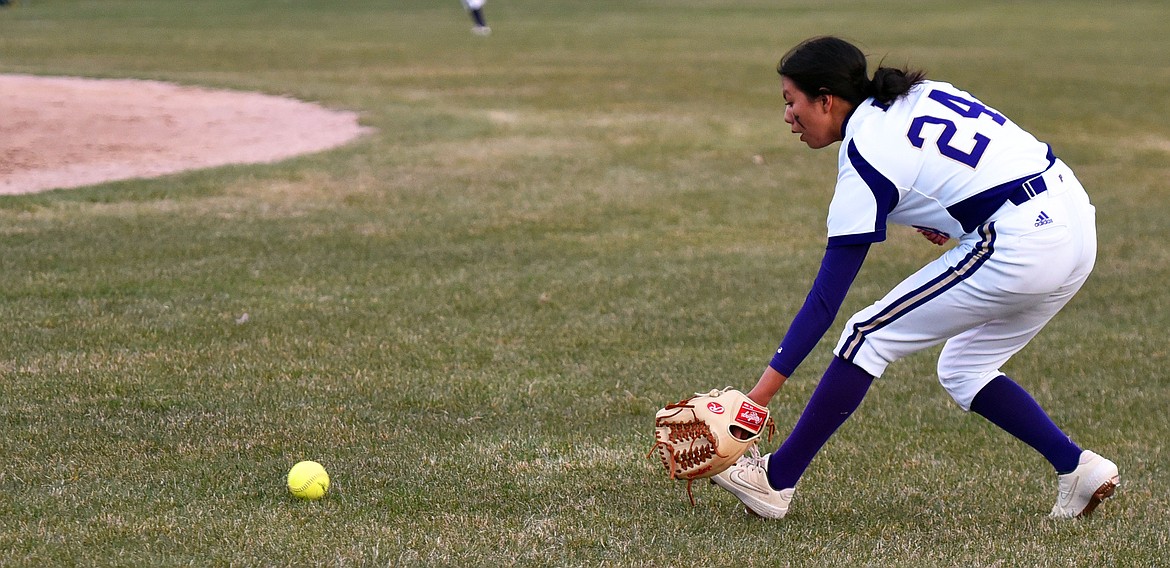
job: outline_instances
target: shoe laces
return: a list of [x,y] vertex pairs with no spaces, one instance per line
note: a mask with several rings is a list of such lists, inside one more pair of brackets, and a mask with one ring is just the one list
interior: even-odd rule
[[768,456],[762,455],[756,445],[752,445],[747,453],[739,458],[736,463],[737,467],[754,469],[766,472]]

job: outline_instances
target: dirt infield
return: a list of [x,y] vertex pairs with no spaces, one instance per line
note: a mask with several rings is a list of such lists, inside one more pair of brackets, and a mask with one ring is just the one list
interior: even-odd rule
[[311,103],[256,93],[216,90],[140,80],[104,80],[0,74],[0,195],[22,194],[61,188],[73,188],[114,180],[156,177],[181,171],[231,164],[265,163],[340,146],[368,131],[359,125],[356,113],[330,110]]

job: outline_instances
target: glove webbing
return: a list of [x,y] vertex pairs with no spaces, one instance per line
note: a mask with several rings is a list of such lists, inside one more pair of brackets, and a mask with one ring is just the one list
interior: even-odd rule
[[716,441],[707,424],[700,422],[690,422],[686,423],[672,423],[665,425],[670,429],[669,442],[692,441],[706,438],[708,445],[682,450],[676,452],[670,451],[671,445],[666,441],[656,441],[648,453],[647,458],[661,448],[665,447],[666,451],[661,451],[660,456],[670,474],[671,479],[677,479],[676,471],[688,468],[703,462],[717,454],[715,447]]
[[[676,471],[682,470],[707,460],[717,454],[716,449],[717,442],[708,424],[696,419],[686,422],[669,422],[664,419],[656,422],[656,427],[665,426],[669,429],[669,441],[674,443],[704,439],[708,440],[708,445],[675,452],[671,451],[671,446],[665,441],[659,441],[654,444],[646,456],[649,457],[661,447],[665,447],[665,451],[660,451],[660,456],[672,479],[677,479]],[[693,405],[688,404],[689,398],[678,403],[667,405],[667,409],[678,408],[680,412],[685,409],[694,409]],[[696,506],[692,490],[693,478],[688,478],[686,487],[689,500],[692,506]],[[663,418],[673,418],[677,413]]]
[[[648,458],[662,446],[666,446],[666,451],[659,451],[659,455],[670,474],[672,480],[677,478],[675,465],[681,463],[683,469],[704,460],[715,453],[713,445],[682,452],[676,454],[670,451],[669,444],[661,441],[655,443],[646,457]],[[697,506],[692,491],[693,478],[687,478],[686,490],[692,507]]]

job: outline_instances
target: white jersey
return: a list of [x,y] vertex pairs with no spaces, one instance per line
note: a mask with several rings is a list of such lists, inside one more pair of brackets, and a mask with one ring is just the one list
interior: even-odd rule
[[970,234],[1007,201],[1009,191],[1018,187],[1021,182],[1048,169],[1054,161],[1048,146],[969,94],[945,82],[923,81],[888,106],[871,99],[864,100],[847,120],[839,155],[838,178],[828,217],[829,244],[858,244],[884,241],[887,222],[923,228],[954,237]]

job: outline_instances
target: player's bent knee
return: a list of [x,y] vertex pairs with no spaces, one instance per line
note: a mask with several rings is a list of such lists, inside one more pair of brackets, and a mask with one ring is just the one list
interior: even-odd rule
[[971,371],[949,370],[940,368],[938,372],[939,382],[956,403],[965,411],[970,411],[972,402],[981,389],[996,377],[1002,374],[998,369],[986,371]]

